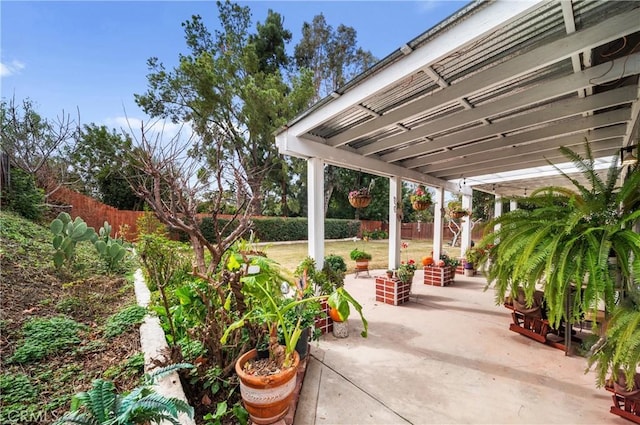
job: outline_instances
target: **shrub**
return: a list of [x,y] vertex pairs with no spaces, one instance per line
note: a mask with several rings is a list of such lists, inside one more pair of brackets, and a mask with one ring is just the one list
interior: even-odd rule
[[121,334],[122,334],[142,322],[147,312],[146,308],[136,305],[132,305],[113,315],[108,318],[105,325],[105,337],[112,338]]
[[[261,241],[283,241],[308,240],[308,218],[254,218],[252,221],[256,238]],[[359,234],[361,223],[356,220],[332,219],[325,219],[325,239],[342,239],[354,237]],[[203,234],[208,241],[213,242],[215,233],[214,223],[212,217],[204,217],[201,222],[200,227]],[[227,219],[218,218],[218,228],[225,226],[230,221]],[[236,227],[233,225],[228,227],[228,233]],[[187,235],[180,235],[182,241]]]
[[35,318],[30,320],[24,324],[22,330],[24,337],[13,355],[8,361],[12,363],[26,363],[39,360],[49,355],[60,352],[67,348],[82,342],[79,336],[80,331],[87,328],[86,326],[66,317],[61,317],[41,318]]
[[34,177],[20,169],[11,169],[11,177],[9,189],[2,193],[2,200],[6,208],[15,212],[28,219],[35,221],[41,219],[43,215],[44,193],[42,189],[37,188]]

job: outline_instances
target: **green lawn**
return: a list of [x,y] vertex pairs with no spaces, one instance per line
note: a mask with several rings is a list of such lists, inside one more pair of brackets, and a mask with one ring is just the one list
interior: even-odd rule
[[[349,257],[350,251],[356,247],[371,254],[373,258],[370,263],[370,269],[386,269],[388,266],[388,240],[353,241],[337,241],[325,242],[325,255],[334,254],[342,256],[345,260],[347,264],[349,272],[353,271],[355,264]],[[270,245],[267,244],[266,252],[269,257],[275,260],[287,269],[293,271],[300,261],[307,257],[308,245],[305,241],[304,243],[285,243]],[[432,245],[430,241],[408,241],[408,249],[401,249],[401,260],[406,261],[413,258],[417,263],[425,256],[431,255]],[[458,251],[457,247],[454,251]]]

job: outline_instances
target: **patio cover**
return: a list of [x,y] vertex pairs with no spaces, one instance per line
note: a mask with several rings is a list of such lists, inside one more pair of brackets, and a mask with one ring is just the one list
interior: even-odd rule
[[[309,255],[323,259],[323,170],[325,163],[390,177],[390,267],[397,266],[399,259],[399,218],[394,207],[400,198],[402,180],[425,184],[436,189],[435,229],[441,228],[445,190],[464,194],[463,203],[470,207],[471,187],[501,196],[523,195],[541,185],[559,182],[536,167],[565,161],[557,147],[566,146],[582,153],[587,139],[595,156],[607,166],[620,152],[620,148],[638,143],[640,107],[640,3],[633,1],[477,1],[469,4],[439,24],[399,48],[370,69],[317,103],[277,132],[276,139],[280,153],[307,158],[309,178]],[[469,243],[469,224],[465,221],[462,251]],[[435,234],[434,255],[439,255],[442,236]]]

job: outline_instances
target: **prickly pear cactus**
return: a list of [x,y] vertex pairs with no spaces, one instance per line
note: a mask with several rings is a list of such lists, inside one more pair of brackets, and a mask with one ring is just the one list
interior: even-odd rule
[[126,254],[126,250],[123,241],[119,239],[114,239],[110,237],[112,228],[106,220],[101,228],[100,228],[98,233],[99,237],[94,243],[96,249],[104,261],[108,271],[114,271],[117,265],[122,261]]
[[97,237],[94,229],[86,224],[82,218],[78,217],[72,221],[70,215],[65,212],[61,212],[56,219],[51,222],[50,229],[54,236],[52,241],[53,247],[56,250],[53,256],[54,265],[58,268],[62,267],[66,263],[67,267],[74,262],[76,243],[84,241],[94,241]]

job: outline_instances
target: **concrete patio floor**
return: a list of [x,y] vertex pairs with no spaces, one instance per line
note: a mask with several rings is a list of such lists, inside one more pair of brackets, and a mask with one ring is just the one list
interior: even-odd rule
[[295,416],[295,425],[321,424],[629,424],[626,420],[610,414],[611,396],[606,390],[596,388],[594,372],[585,373],[586,359],[578,356],[568,357],[561,351],[544,345],[509,330],[510,312],[503,307],[495,305],[493,289],[484,292],[485,278],[456,275],[454,286],[435,287],[422,284],[422,271],[416,272],[410,302],[399,307],[375,302],[375,277],[385,271],[373,271],[370,278],[348,275],[345,284],[348,291],[362,304],[369,323],[369,338],[361,338],[362,323],[354,310],[349,319],[349,338],[339,339],[330,334],[311,344],[311,353]]

